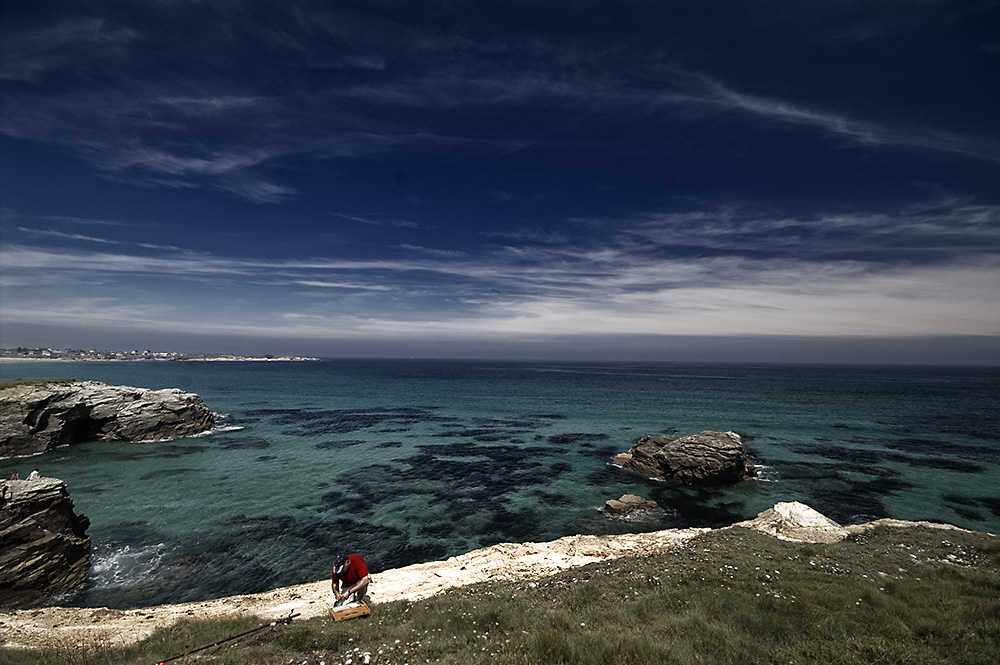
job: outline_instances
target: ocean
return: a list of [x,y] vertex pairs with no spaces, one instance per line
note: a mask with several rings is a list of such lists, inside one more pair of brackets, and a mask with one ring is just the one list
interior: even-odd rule
[[[0,474],[33,469],[66,482],[77,510],[91,519],[93,565],[87,587],[59,604],[129,608],[255,592],[326,578],[337,551],[361,552],[375,571],[443,558],[500,542],[544,541],[572,534],[606,534],[690,526],[716,527],[747,519],[781,501],[801,501],[844,525],[885,517],[939,521],[981,531],[1000,532],[1000,368],[963,368],[384,360],[328,360],[309,362],[14,362],[0,363],[0,378],[60,377],[158,389],[174,387],[197,393],[226,419],[209,435],[163,442],[78,444],[30,458],[0,460]],[[638,480],[609,463],[645,434],[729,429],[741,433],[760,474],[757,479],[725,488],[691,488]],[[658,518],[636,522],[612,521],[600,512],[604,502],[627,492],[656,500],[664,510]]]

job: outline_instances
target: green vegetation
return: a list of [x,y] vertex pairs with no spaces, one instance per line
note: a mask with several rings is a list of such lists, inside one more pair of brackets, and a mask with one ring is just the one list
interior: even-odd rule
[[66,384],[75,383],[76,379],[11,379],[7,380],[0,380],[0,390],[24,385],[33,386],[42,386],[56,384]]
[[[279,625],[172,662],[180,663],[333,665],[337,663],[428,663],[649,665],[709,663],[962,664],[994,663],[1000,651],[1000,541],[988,535],[916,527],[905,529],[881,528],[830,546],[782,542],[746,529],[717,530],[695,539],[678,552],[595,564],[539,580],[514,583],[483,583],[419,602],[395,602],[375,606],[371,616],[337,623],[325,617]],[[261,622],[247,619],[179,623],[130,648],[95,649],[82,654],[68,650],[24,653],[0,650],[0,662],[62,665],[85,662],[106,665],[158,662],[258,626]]]

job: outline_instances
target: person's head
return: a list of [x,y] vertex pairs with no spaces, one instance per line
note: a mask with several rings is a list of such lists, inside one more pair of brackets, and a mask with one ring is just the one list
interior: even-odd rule
[[345,571],[349,566],[349,556],[345,553],[339,553],[335,559],[334,564],[334,572],[339,574]]

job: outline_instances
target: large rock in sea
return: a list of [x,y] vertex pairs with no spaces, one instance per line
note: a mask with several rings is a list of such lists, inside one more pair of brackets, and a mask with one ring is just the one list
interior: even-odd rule
[[735,483],[756,475],[753,464],[748,458],[746,449],[739,434],[731,432],[704,431],[698,434],[681,437],[668,435],[642,437],[628,452],[617,455],[612,463],[638,476],[649,479],[683,482],[689,484],[726,484]]
[[39,381],[0,390],[0,457],[34,455],[65,444],[89,441],[140,441],[157,440],[194,435],[211,429],[220,416],[207,408],[200,396],[175,389],[153,390],[123,386],[112,386],[97,382],[49,382]]
[[85,516],[75,513],[65,483],[59,479],[42,477],[34,480],[0,481],[0,607],[21,607],[36,604],[52,596],[72,591],[85,582],[90,565],[90,541],[85,534],[90,522]]

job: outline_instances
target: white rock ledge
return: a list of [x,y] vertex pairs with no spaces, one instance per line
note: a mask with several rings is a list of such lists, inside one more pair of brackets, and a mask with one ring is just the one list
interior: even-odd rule
[[[575,535],[540,543],[502,543],[443,560],[416,564],[375,574],[369,592],[372,603],[423,599],[456,587],[492,580],[529,582],[571,568],[632,555],[653,554],[683,547],[688,540],[712,529],[690,528],[608,536]],[[141,641],[158,628],[168,626],[181,619],[252,613],[266,619],[276,619],[297,612],[304,619],[327,614],[332,602],[329,579],[253,594],[189,603],[129,610],[48,607],[14,612],[0,611],[0,646],[26,648],[91,644],[120,646]],[[830,543],[877,526],[906,527],[921,526],[962,531],[952,525],[887,519],[844,528],[800,502],[779,503],[750,520],[724,528],[744,527],[757,530],[774,537],[799,542]]]

